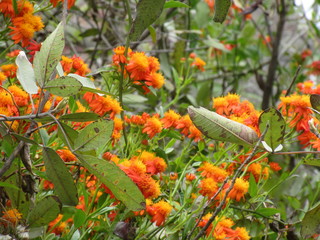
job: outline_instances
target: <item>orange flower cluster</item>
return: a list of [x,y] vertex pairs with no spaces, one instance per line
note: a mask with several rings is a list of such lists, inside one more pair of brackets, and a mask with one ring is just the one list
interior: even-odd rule
[[320,75],[320,60],[312,62],[312,63],[306,67],[310,68],[309,74],[316,75],[318,75],[316,76]]
[[146,87],[152,87],[158,89],[162,87],[165,81],[164,76],[158,72],[160,69],[160,64],[157,58],[151,56],[147,56],[144,52],[135,52],[128,48],[127,56],[125,56],[125,47],[121,46],[116,47],[118,48],[113,49],[114,54],[112,58],[113,60],[113,64],[120,69],[121,63],[125,68],[127,72],[134,84],[138,85],[142,85],[147,94],[150,90]]
[[6,17],[10,18],[12,25],[8,27],[13,31],[8,34],[12,35],[12,39],[17,45],[21,41],[22,47],[26,47],[31,39],[33,38],[35,32],[40,31],[44,26],[40,16],[33,15],[34,9],[33,5],[29,1],[21,0],[17,0],[17,11],[14,10],[13,4],[13,0],[2,0],[0,3],[0,10],[4,15]]
[[[214,223],[212,223],[208,229],[206,231],[206,235],[207,237],[211,236],[215,238],[213,239],[220,240],[226,240],[224,239],[233,240],[247,240],[251,239],[246,229],[242,227],[237,227],[234,229],[231,228],[236,224],[229,218],[222,217],[221,219],[216,219]],[[208,214],[204,216],[201,220],[198,225],[198,227],[204,227],[213,214],[209,213]]]
[[147,134],[151,140],[155,135],[159,133],[164,129],[175,129],[180,131],[182,135],[194,140],[196,143],[203,139],[202,133],[195,127],[190,118],[189,115],[181,116],[173,110],[169,110],[164,113],[164,117],[160,118],[158,113],[152,116],[148,115],[150,114],[144,113],[141,115],[135,115],[129,116],[131,117],[126,116],[125,121],[130,124],[135,125],[142,126],[142,132]]
[[74,56],[71,58],[65,57],[67,56],[62,56],[61,64],[65,73],[66,74],[73,73],[82,76],[86,76],[90,71],[87,64],[85,63],[81,57]]
[[22,219],[22,214],[16,209],[8,209],[10,210],[5,210],[2,212],[3,214],[1,218],[0,219],[0,225],[2,225],[6,226],[11,225],[9,224],[16,226],[20,219]]
[[0,72],[6,77],[4,78],[2,77],[3,81],[4,80],[7,78],[14,78],[16,77],[17,67],[15,64],[8,64],[0,66],[0,70],[1,70]]
[[122,110],[122,109],[119,102],[115,99],[114,99],[110,96],[109,95],[101,96],[97,94],[89,92],[86,92],[83,97],[84,100],[88,103],[91,110],[92,111],[100,115],[100,116],[104,116],[105,114],[109,113],[111,119],[114,119],[116,114],[119,114]]
[[216,111],[217,113],[230,119],[237,122],[244,124],[248,126],[254,130],[259,134],[258,120],[259,118],[260,112],[256,110],[255,109],[252,103],[246,100],[245,100],[241,102],[240,100],[240,96],[236,94],[227,93],[229,94],[226,96],[221,97],[213,98],[213,107]]
[[299,91],[299,93],[304,94],[320,94],[320,85],[319,83],[316,87],[314,82],[310,80],[303,82],[297,84],[297,87]]
[[146,210],[149,215],[152,216],[152,220],[151,221],[156,223],[156,226],[159,226],[163,225],[166,219],[169,215],[172,210],[172,206],[167,202],[163,200],[153,204],[148,204]]
[[189,58],[193,59],[192,64],[191,62],[191,66],[193,66],[199,70],[202,71],[206,70],[204,68],[204,67],[206,64],[206,62],[201,59],[202,58],[197,57],[195,53],[191,53],[189,56]]
[[60,149],[56,151],[57,153],[61,158],[64,162],[73,162],[77,161],[77,159],[75,155],[69,150],[65,148],[64,149]]
[[57,218],[49,223],[48,226],[48,230],[57,235],[61,235],[63,233],[68,231],[68,227],[69,223],[73,222],[73,220],[71,219],[66,220],[68,221],[63,221],[63,215],[61,214],[59,214]]
[[131,159],[120,162],[119,166],[137,185],[146,199],[152,199],[157,198],[160,194],[160,187],[159,183],[152,178],[153,175],[160,174],[166,170],[167,165],[164,159],[156,156],[154,153],[143,151],[137,156],[133,156]]

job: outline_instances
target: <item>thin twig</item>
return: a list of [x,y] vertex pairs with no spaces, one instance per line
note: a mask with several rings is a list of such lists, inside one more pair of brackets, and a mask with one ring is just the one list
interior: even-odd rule
[[299,65],[297,69],[290,85],[289,88],[288,88],[286,93],[285,96],[286,98],[290,93],[292,88],[299,74],[301,69],[301,65]]

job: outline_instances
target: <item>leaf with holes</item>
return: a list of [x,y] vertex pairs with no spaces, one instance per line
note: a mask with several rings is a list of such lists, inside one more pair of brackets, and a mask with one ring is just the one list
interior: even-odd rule
[[285,128],[286,124],[284,119],[281,114],[277,109],[273,108],[269,108],[262,113],[259,118],[259,127],[261,134],[266,128],[268,124],[270,126],[269,127],[263,139],[266,144],[271,148],[271,152],[274,152],[277,148],[283,141],[285,133]]
[[201,107],[197,108],[189,105],[188,110],[190,117],[197,128],[206,136],[212,139],[220,141],[224,141],[246,146],[252,146],[258,141],[258,136],[254,130],[247,126],[243,124],[233,121],[222,116],[216,113]]
[[64,77],[62,77],[55,79],[52,80],[47,83],[44,89],[48,90],[51,93],[58,96],[65,97],[66,97],[78,94],[82,88],[82,84],[76,79],[72,77],[66,76]]
[[43,151],[43,157],[46,170],[47,177],[54,185],[54,192],[56,193],[63,204],[68,205],[75,206],[78,202],[78,198],[77,189],[71,174],[63,161],[57,153],[52,149],[44,146]]
[[320,204],[317,205],[317,206],[307,212],[304,217],[301,223],[301,236],[304,238],[302,239],[307,239],[311,237],[312,235],[316,234],[320,234]]
[[53,196],[48,196],[37,202],[36,202],[34,206],[29,213],[27,218],[27,222],[30,227],[35,227],[44,226],[55,219],[61,211],[62,205],[57,197]]
[[95,149],[99,146],[106,144],[110,139],[113,131],[113,122],[111,121],[104,120],[100,120],[90,124],[80,131],[78,137],[75,139],[74,144],[74,148],[80,151],[86,151],[90,150]]
[[129,34],[129,38],[131,41],[135,41],[139,40],[141,35],[151,24],[155,22],[161,14],[165,3],[167,1],[163,0],[157,0],[156,2],[153,0],[140,0],[137,5],[136,13],[137,11],[136,17],[131,27]]
[[81,164],[93,174],[103,183],[108,187],[118,200],[122,201],[126,206],[129,209],[133,211],[137,211],[141,210],[145,208],[145,199],[141,192],[134,182],[117,166],[111,162],[109,162],[91,155],[84,155],[76,154]]
[[64,34],[64,28],[61,22],[57,27],[46,39],[42,44],[40,51],[36,52],[33,64],[35,73],[35,77],[37,82],[42,89],[49,80],[53,72],[56,68],[61,58],[63,50],[65,45]]

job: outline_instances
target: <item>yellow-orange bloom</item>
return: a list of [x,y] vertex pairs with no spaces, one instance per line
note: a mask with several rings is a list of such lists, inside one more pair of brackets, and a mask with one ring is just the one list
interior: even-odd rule
[[[123,64],[128,62],[128,61],[124,54],[125,52],[125,47],[123,46],[119,46],[113,49],[114,55],[112,56],[112,60],[115,65],[119,65],[120,63],[124,63]],[[127,54],[128,54],[129,56],[132,51],[129,47],[128,50]]]
[[0,220],[0,224],[2,224],[6,226],[9,224],[7,223],[13,224],[11,225],[16,225],[21,218],[22,220],[22,214],[16,209],[9,209],[11,210],[7,210],[3,211],[3,215]]
[[192,124],[189,128],[190,135],[189,133],[188,138],[193,139],[194,142],[198,142],[203,139],[203,137],[201,131],[194,126],[194,124]]
[[181,129],[181,133],[186,136],[190,135],[189,134],[189,128],[193,125],[192,120],[191,120],[189,115],[185,115],[183,116],[178,120],[176,125],[176,129]]
[[199,57],[195,57],[194,61],[191,63],[191,66],[194,66],[201,71],[204,71],[205,70],[204,67],[206,65],[205,61],[204,61],[200,58]]
[[164,77],[161,73],[153,72],[149,73],[151,74],[146,75],[145,80],[145,84],[149,86],[152,86],[153,88],[160,89],[163,85],[165,81]]
[[164,113],[164,117],[161,120],[161,121],[163,124],[163,128],[167,129],[168,128],[172,127],[174,128],[176,127],[178,123],[177,121],[181,118],[180,114],[176,113],[174,110],[170,110]]
[[240,201],[248,191],[249,187],[249,182],[246,181],[241,178],[237,178],[233,187],[228,196],[229,197],[232,199],[237,200],[235,201]]
[[0,66],[0,68],[2,72],[6,77],[10,78],[14,78],[16,76],[17,66],[14,64],[8,64]]
[[149,64],[148,57],[142,52],[135,52],[133,53],[132,53],[128,64],[126,67],[127,70],[130,74],[131,79],[135,80],[136,81],[140,80],[144,80],[147,73],[148,73],[149,69]]
[[217,183],[214,179],[210,178],[206,178],[202,180],[201,181],[199,185],[200,190],[199,193],[204,196],[207,196],[208,198],[212,198],[216,193],[218,189],[218,187]]
[[70,150],[66,149],[60,149],[56,151],[63,161],[68,162],[72,162],[77,161],[77,158],[76,157]]
[[162,130],[162,124],[158,117],[156,116],[152,116],[154,117],[149,118],[146,122],[143,128],[142,132],[148,134],[148,135],[150,139],[154,137],[158,132],[159,134]]
[[0,73],[0,85],[2,85],[2,84],[7,78],[7,77],[1,70]]
[[27,92],[26,92],[16,85],[12,85],[8,87],[8,89],[12,94],[16,103],[19,107],[24,107],[28,105],[29,103],[29,96]]
[[201,175],[205,177],[214,179],[217,182],[223,182],[228,175],[227,171],[208,162],[204,162],[198,170],[199,171],[201,171]]
[[160,226],[164,224],[165,220],[169,215],[172,210],[172,206],[167,202],[163,200],[162,200],[157,203],[147,206],[147,210],[148,214],[152,216],[152,220],[151,221],[156,223],[157,226]]

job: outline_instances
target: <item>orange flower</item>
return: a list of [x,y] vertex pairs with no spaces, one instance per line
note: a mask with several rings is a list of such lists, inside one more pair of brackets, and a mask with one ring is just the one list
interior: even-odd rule
[[0,85],[2,85],[2,84],[7,78],[7,77],[1,70],[0,73]]
[[143,161],[147,168],[146,172],[151,174],[152,175],[164,172],[166,170],[167,166],[167,165],[164,159],[159,157],[153,157],[153,158]]
[[118,164],[120,160],[118,156],[109,152],[105,152],[102,157],[104,159],[110,161],[112,161],[116,164]]
[[70,150],[66,149],[60,149],[56,151],[63,161],[68,162],[72,162],[77,161],[77,158],[76,157]]
[[8,89],[12,94],[16,103],[19,107],[24,107],[28,105],[29,103],[29,96],[27,92],[26,92],[16,85],[12,85],[8,87]]
[[8,16],[13,17],[15,14],[14,9],[12,4],[12,0],[3,0],[1,1],[0,2],[0,12],[1,12],[6,16]]
[[2,72],[6,77],[11,78],[17,77],[16,76],[17,66],[14,64],[8,64],[0,66],[0,68],[2,71]]
[[13,225],[17,225],[17,224],[21,218],[22,220],[22,214],[16,209],[9,209],[11,210],[6,210],[2,212],[3,214],[1,218],[0,219],[0,224],[7,226],[8,224],[9,223]]
[[213,0],[205,0],[205,1],[207,4],[209,8],[211,13],[215,12],[214,11],[214,7],[215,1]]
[[[50,1],[54,8],[55,7],[56,7],[59,2],[64,2],[64,0],[50,0]],[[69,9],[75,4],[75,0],[68,0],[68,9]]]
[[[127,58],[124,55],[125,51],[125,47],[123,46],[119,46],[113,49],[114,55],[112,56],[112,60],[115,65],[119,65],[120,63],[124,63],[123,64],[128,62]],[[128,49],[128,54],[129,56],[132,51],[129,47]]]
[[140,80],[144,80],[146,75],[147,74],[149,70],[149,66],[148,57],[142,52],[133,52],[131,56],[128,64],[126,67],[127,70],[130,74],[131,79],[135,80],[136,81]]
[[280,171],[282,169],[280,165],[276,162],[269,162],[270,168],[274,171]]
[[311,69],[309,73],[310,74],[316,75],[320,75],[320,60],[316,61],[315,61],[311,63],[311,65],[306,66],[309,67]]
[[22,16],[13,18],[12,21],[13,27],[8,27],[13,30],[10,34],[15,43],[23,42],[22,43],[22,47],[26,47],[36,31],[40,31],[44,26],[41,17],[33,15],[32,13],[27,13]]
[[217,182],[223,182],[228,175],[228,173],[223,169],[213,165],[213,164],[206,162],[204,162],[200,168],[199,167],[198,171],[201,171],[201,176],[214,179]]
[[156,226],[160,226],[164,224],[165,220],[169,215],[172,210],[172,206],[167,202],[163,200],[162,200],[157,203],[156,203],[146,207],[148,208],[146,210],[149,215],[152,216],[152,220],[151,221],[156,223]]
[[181,129],[181,133],[186,136],[190,135],[189,134],[189,128],[193,125],[192,120],[191,120],[189,115],[186,115],[182,117],[177,121],[176,128],[177,129]]
[[125,116],[125,120],[128,124],[129,123],[137,125],[143,126],[150,117],[150,115],[149,114],[144,112],[141,116],[139,115],[132,115],[131,117]]
[[170,175],[170,180],[174,181],[178,179],[178,173],[175,172],[171,172]]
[[115,117],[114,120],[114,126],[112,136],[112,145],[114,146],[115,143],[118,142],[121,136],[121,132],[123,128],[123,121],[119,118]]
[[218,114],[228,116],[232,113],[233,109],[239,105],[240,103],[240,96],[236,94],[234,94],[228,93],[228,95],[223,97],[218,97],[213,99],[213,107],[216,111]]
[[156,116],[152,116],[154,117],[149,118],[144,125],[142,132],[142,133],[146,133],[149,137],[150,139],[154,137],[156,134],[161,132],[162,130],[162,124],[158,117]]
[[193,139],[194,142],[198,142],[203,139],[202,133],[192,124],[189,128],[190,135],[189,133],[188,138]]
[[197,56],[191,64],[191,66],[194,66],[201,71],[204,71],[205,70],[204,67],[206,64],[201,58],[198,57]]
[[200,188],[200,189],[199,193],[204,196],[207,196],[208,198],[212,198],[216,193],[218,189],[218,187],[217,183],[214,179],[210,178],[206,178],[202,180],[201,181],[198,187]]
[[233,187],[228,196],[229,197],[232,199],[237,200],[235,201],[240,201],[248,191],[249,186],[249,182],[246,181],[240,178],[237,178],[235,183]]
[[65,56],[62,56],[61,64],[65,73],[67,74],[72,73],[82,76],[86,76],[90,71],[87,64],[85,63],[81,57],[78,57],[74,55],[72,58],[69,58]]
[[195,179],[196,179],[196,175],[192,173],[187,173],[186,176],[186,180],[191,182],[192,181]]
[[167,129],[168,128],[172,127],[174,128],[176,127],[178,123],[177,121],[181,118],[180,114],[176,113],[174,110],[170,110],[164,113],[164,117],[161,120],[161,121],[163,124],[163,128]]
[[66,221],[62,221],[63,215],[61,214],[59,214],[57,218],[49,223],[48,226],[49,231],[50,231],[57,235],[61,235],[63,232],[67,232],[68,230],[68,223],[73,221],[71,220],[73,219],[69,219]]
[[165,81],[164,77],[161,73],[153,72],[149,73],[151,74],[146,75],[145,80],[145,84],[149,86],[152,86],[153,88],[160,89],[163,85]]
[[17,49],[15,50],[14,50],[10,52],[7,54],[5,55],[9,58],[14,58],[18,56],[21,50]]

